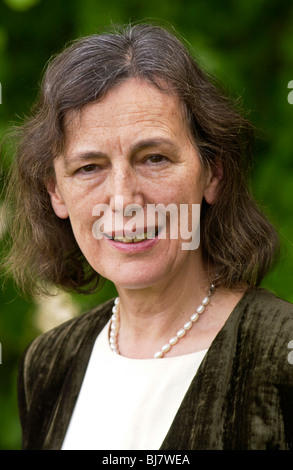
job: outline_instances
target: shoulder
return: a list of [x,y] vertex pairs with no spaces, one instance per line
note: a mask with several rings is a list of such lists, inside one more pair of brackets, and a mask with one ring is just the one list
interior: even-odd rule
[[263,343],[270,340],[277,344],[286,341],[288,342],[293,339],[293,304],[280,298],[268,290],[261,288],[256,288],[246,292],[238,303],[231,315],[227,324],[230,333],[234,332],[234,335],[237,335],[238,340],[258,342]]
[[[75,399],[73,389],[79,389],[96,338],[109,319],[111,314],[112,301],[111,300],[37,337],[28,347],[24,354],[19,368],[18,379],[18,402],[20,419],[23,433],[23,448],[42,448],[49,427],[60,400],[65,397],[66,401],[65,411],[71,406]],[[65,394],[68,389],[70,393]]]
[[281,298],[278,295],[263,288],[258,288],[247,293],[251,296],[252,301],[252,305],[258,306],[258,307],[262,308],[262,307],[280,311],[293,313],[293,305],[292,303]]
[[262,329],[263,333],[267,332],[270,333],[273,327],[274,332],[277,328],[279,334],[289,326],[293,327],[293,304],[280,298],[271,292],[263,288],[259,288],[247,293],[243,299],[244,308],[243,310],[244,318],[250,323],[254,323],[257,329]]
[[80,343],[88,333],[99,333],[110,317],[111,308],[113,304],[112,299],[74,318],[69,320],[46,332],[37,337],[28,347],[27,352],[31,350],[40,352],[48,346],[52,345],[56,348],[59,343],[67,343],[69,337],[71,345]]
[[20,369],[20,373],[25,381],[28,388],[37,378],[51,375],[52,371],[61,371],[67,369],[71,363],[81,351],[84,344],[90,345],[94,343],[95,339],[106,324],[110,317],[113,301],[110,300],[97,307],[88,311],[83,314],[63,323],[56,327],[38,336],[27,348],[23,355]]
[[257,374],[257,367],[260,366],[262,371],[266,370],[270,374],[273,370],[275,375],[282,383],[289,381],[293,387],[293,361],[290,363],[290,345],[293,339],[293,304],[276,296],[272,293],[264,289],[258,289],[249,292],[242,298],[238,321],[238,330],[237,334],[239,347],[243,356],[249,359],[251,365]]

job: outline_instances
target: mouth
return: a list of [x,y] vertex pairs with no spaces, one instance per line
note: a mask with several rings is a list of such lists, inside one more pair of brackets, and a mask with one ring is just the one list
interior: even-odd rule
[[158,229],[154,229],[152,230],[146,231],[139,233],[127,234],[126,236],[125,234],[115,235],[111,236],[105,233],[104,234],[105,238],[106,238],[113,241],[125,244],[135,244],[140,243],[146,240],[155,239],[158,235],[159,231]]

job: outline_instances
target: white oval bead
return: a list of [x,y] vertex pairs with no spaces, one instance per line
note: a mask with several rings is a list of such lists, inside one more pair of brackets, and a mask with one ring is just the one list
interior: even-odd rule
[[111,317],[111,319],[112,323],[117,321],[118,319],[117,314],[115,313],[113,313]]
[[178,337],[176,336],[172,337],[169,341],[169,342],[171,346],[175,345],[178,341]]
[[194,313],[190,318],[190,319],[193,323],[197,321],[199,317],[198,313]]
[[191,320],[189,321],[184,324],[184,328],[185,330],[189,330],[192,326],[192,321]]
[[182,337],[186,334],[186,330],[183,328],[181,329],[177,332],[177,337],[180,338]]
[[115,337],[111,337],[111,335],[109,339],[110,344],[115,344],[116,342],[116,338]]
[[117,305],[118,305],[120,301],[120,299],[118,296],[116,299],[115,297],[114,304]]
[[117,313],[118,309],[118,308],[115,304],[112,308],[112,313],[115,314]]
[[197,309],[196,312],[200,314],[204,312],[205,308],[205,306],[204,305],[200,305]]
[[158,351],[158,352],[154,354],[154,358],[157,359],[158,358],[162,358],[163,356],[163,352],[162,351]]
[[211,299],[207,296],[202,300],[202,304],[205,306],[208,305],[208,304],[210,300]]
[[169,343],[165,343],[167,344],[163,345],[162,350],[163,353],[165,353],[169,351],[171,347]]

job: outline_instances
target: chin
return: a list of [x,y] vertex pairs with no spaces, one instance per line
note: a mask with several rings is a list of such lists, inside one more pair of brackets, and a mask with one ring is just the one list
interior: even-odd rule
[[134,273],[128,272],[123,272],[124,271],[112,273],[106,272],[103,276],[112,282],[117,288],[128,289],[143,289],[152,287],[156,285],[164,279],[163,272],[160,276],[158,272],[153,273],[144,271],[138,272],[137,269]]

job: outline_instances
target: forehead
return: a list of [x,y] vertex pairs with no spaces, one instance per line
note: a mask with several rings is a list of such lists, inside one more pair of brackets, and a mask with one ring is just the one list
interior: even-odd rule
[[90,134],[95,134],[106,135],[110,132],[121,132],[126,134],[129,132],[141,134],[143,132],[148,133],[152,130],[156,133],[165,134],[171,137],[179,136],[183,132],[187,131],[186,122],[184,118],[183,107],[177,95],[173,92],[163,92],[143,81],[136,79],[130,79],[110,90],[107,94],[101,101],[90,103],[79,110],[69,112],[65,119],[65,137],[68,143],[79,140]]

